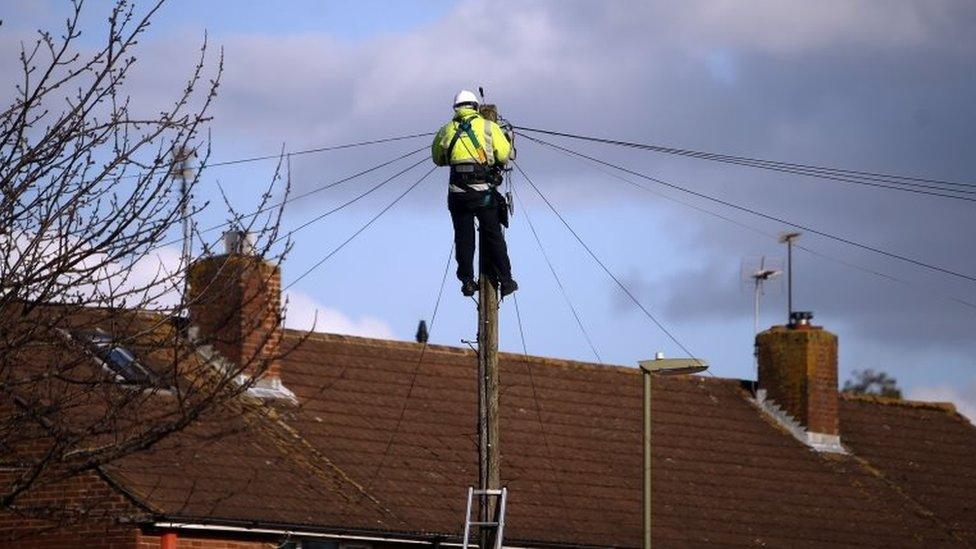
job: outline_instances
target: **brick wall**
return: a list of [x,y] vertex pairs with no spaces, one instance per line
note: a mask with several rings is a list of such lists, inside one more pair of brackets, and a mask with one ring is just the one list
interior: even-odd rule
[[767,391],[767,398],[771,399],[803,424],[808,431],[833,435],[838,435],[837,349],[838,341],[835,335],[819,327],[811,326],[783,327],[777,326],[757,335],[759,369],[759,386]]
[[[60,520],[48,520],[9,511],[0,512],[0,548],[39,549],[85,548],[90,549],[158,549],[162,547],[160,534],[143,534],[134,523],[144,517],[144,513],[96,473],[87,473],[65,481],[34,487],[17,501],[17,505],[34,509],[36,513],[54,512],[63,516]],[[176,549],[272,549],[278,544],[265,541],[246,541],[218,535],[212,537],[194,536],[177,536]],[[8,480],[10,472],[0,474],[0,481]]]
[[257,257],[235,254],[226,254],[201,259],[191,264],[188,274],[188,296],[191,301],[189,309],[192,324],[200,328],[200,335],[227,359],[240,366],[247,366],[249,375],[263,371],[266,377],[280,377],[280,344],[282,336],[280,322],[280,300],[281,286],[280,269]]
[[46,549],[76,547],[100,549],[131,549],[135,547],[137,532],[129,520],[140,515],[140,510],[134,506],[123,496],[117,492],[96,473],[90,472],[56,483],[35,485],[15,502],[18,508],[29,508],[30,512],[0,511],[0,547],[15,547],[27,549]]

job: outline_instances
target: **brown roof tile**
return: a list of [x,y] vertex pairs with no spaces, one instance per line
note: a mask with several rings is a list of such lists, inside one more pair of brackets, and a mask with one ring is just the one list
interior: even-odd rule
[[976,431],[970,423],[952,408],[920,404],[914,405],[877,399],[848,397],[840,401],[845,439],[856,455],[866,460],[877,474],[909,500],[934,513],[938,521],[971,544],[976,543]]
[[[430,345],[420,363],[420,345],[315,333],[284,361],[283,380],[302,404],[283,412],[282,419],[342,474],[315,475],[295,456],[300,450],[248,425],[239,434],[209,439],[206,422],[148,452],[126,460],[110,470],[135,496],[164,516],[372,529],[382,531],[460,535],[467,487],[476,482],[474,353],[464,350]],[[854,455],[822,455],[812,451],[760,414],[736,380],[686,377],[656,379],[654,389],[654,538],[670,547],[713,545],[825,546],[951,546],[976,541],[972,524],[976,524],[976,429],[948,410],[844,398],[841,408],[842,439]],[[510,490],[507,538],[514,543],[638,547],[641,539],[641,384],[637,370],[502,354],[502,478]],[[211,417],[226,427],[240,417]]]

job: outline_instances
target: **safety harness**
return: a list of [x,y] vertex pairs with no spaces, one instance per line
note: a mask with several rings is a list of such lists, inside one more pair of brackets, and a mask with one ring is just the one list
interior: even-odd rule
[[484,191],[473,189],[472,184],[487,184],[490,189],[496,187],[502,183],[502,173],[494,166],[490,144],[491,123],[485,120],[485,146],[479,139],[472,127],[472,121],[477,118],[477,113],[457,121],[454,134],[446,150],[446,156],[449,162],[453,155],[453,150],[464,132],[475,148],[477,162],[469,163],[451,164],[452,177],[451,181],[453,185],[463,188],[467,192],[480,193]]
[[[463,132],[469,139],[476,149],[479,162],[473,163],[451,164],[451,184],[464,190],[463,192],[476,194],[483,201],[482,206],[489,206],[493,203],[498,208],[500,224],[508,228],[512,202],[510,196],[503,196],[497,189],[504,181],[504,172],[493,162],[494,158],[488,156],[494,153],[489,151],[491,144],[491,122],[485,120],[485,138],[489,147],[484,147],[472,127],[471,122],[479,116],[475,114],[460,120],[455,128],[455,132],[446,150],[446,156],[449,163],[453,156],[453,151]],[[473,184],[484,184],[488,187],[487,191],[473,188]]]
[[472,115],[467,118],[461,120],[455,130],[455,133],[448,147],[446,155],[449,163],[453,155],[453,150],[459,140],[462,131],[467,135],[469,139],[475,147],[480,164],[486,164],[488,160],[486,152],[477,137],[471,125],[471,121],[478,117],[476,115]]

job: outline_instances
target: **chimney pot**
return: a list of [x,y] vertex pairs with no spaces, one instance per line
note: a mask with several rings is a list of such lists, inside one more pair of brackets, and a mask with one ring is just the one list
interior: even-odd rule
[[253,235],[245,231],[235,229],[223,232],[223,240],[226,254],[231,255],[245,255],[249,256],[254,255],[254,248]]
[[789,325],[791,328],[806,327],[810,327],[813,316],[813,312],[807,311],[795,311],[790,313],[790,321]]
[[429,334],[426,322],[425,320],[420,320],[418,326],[417,331],[415,336],[417,343],[427,344],[429,338]]

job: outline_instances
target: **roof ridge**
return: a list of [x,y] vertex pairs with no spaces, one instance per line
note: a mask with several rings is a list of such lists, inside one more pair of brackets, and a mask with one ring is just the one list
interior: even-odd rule
[[[163,318],[173,318],[179,316],[172,313],[171,309],[155,309],[140,307],[128,307],[92,304],[79,304],[63,302],[57,302],[49,301],[35,306],[39,310],[73,309],[78,311],[93,312],[116,312],[127,313],[139,316],[150,317],[154,319]],[[24,303],[20,300],[13,303]]]
[[[378,338],[326,332],[311,332],[304,330],[285,328],[282,333],[286,337],[303,337],[310,341],[341,342],[356,343],[369,346],[380,347],[411,348],[421,348],[424,344],[408,341]],[[455,351],[464,354],[474,355],[473,351],[454,346],[442,345],[431,343],[427,345],[428,350]]]
[[937,402],[906,399],[867,394],[862,394],[839,391],[839,394],[842,399],[852,401],[860,401],[892,406],[900,406],[909,408],[924,409],[930,409],[945,412],[951,414],[957,414],[958,410],[954,404],[950,402]]
[[[577,360],[501,351],[498,356],[509,361],[517,361],[548,365],[553,367],[568,368],[578,370],[618,372],[627,375],[640,375],[639,367],[614,364],[595,363]],[[334,342],[344,342],[374,347],[393,348],[419,350],[424,344],[409,341],[388,339],[324,332],[310,332],[294,329],[285,329],[283,334],[287,337],[305,337],[311,341]],[[475,356],[475,351],[456,346],[428,343],[426,351],[437,351],[456,354]],[[742,383],[738,378],[725,378],[713,376],[689,376],[689,378],[714,383]]]

